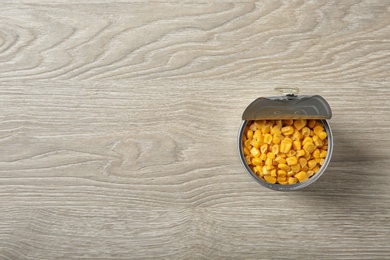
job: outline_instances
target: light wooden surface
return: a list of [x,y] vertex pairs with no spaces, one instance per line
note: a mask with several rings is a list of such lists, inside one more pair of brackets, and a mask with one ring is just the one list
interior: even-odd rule
[[[57,1],[1,1],[0,11],[0,259],[374,259],[390,259],[390,165],[390,1],[287,1],[241,2],[217,1],[133,1]],[[272,88],[279,85],[300,87],[302,94],[320,94],[327,99],[333,110],[332,126],[335,144],[333,158],[326,174],[306,189],[289,193],[270,191],[255,183],[241,165],[237,154],[237,134],[243,110],[256,97],[276,95]]]

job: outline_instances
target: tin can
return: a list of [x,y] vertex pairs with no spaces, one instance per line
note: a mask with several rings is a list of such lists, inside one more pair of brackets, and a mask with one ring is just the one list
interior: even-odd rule
[[[303,188],[318,180],[325,171],[328,166],[332,156],[333,150],[333,135],[328,121],[332,116],[332,111],[327,101],[322,97],[318,95],[311,96],[301,95],[296,95],[300,92],[298,88],[277,88],[275,89],[285,95],[280,96],[266,97],[261,97],[253,101],[245,110],[242,116],[242,122],[239,130],[238,139],[238,146],[239,156],[242,163],[247,172],[260,184],[265,187],[273,190],[282,191],[291,191]],[[308,180],[294,184],[272,184],[265,181],[252,171],[245,158],[243,145],[243,139],[246,128],[249,122],[257,120],[285,120],[287,119],[315,119],[321,121],[327,134],[328,146],[326,156],[319,170],[312,176]]]

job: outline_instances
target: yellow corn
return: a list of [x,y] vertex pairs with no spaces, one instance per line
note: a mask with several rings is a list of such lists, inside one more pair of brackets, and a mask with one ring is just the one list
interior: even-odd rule
[[320,151],[320,158],[325,158],[327,154],[327,151],[322,149]]
[[266,134],[270,132],[271,125],[268,123],[264,124],[262,124],[261,127],[261,132],[264,134]]
[[304,144],[303,148],[305,151],[305,153],[310,155],[316,148],[316,147],[312,142],[308,142]]
[[271,163],[271,165],[267,165],[265,166],[268,171],[270,171],[275,168],[274,167]]
[[267,158],[265,161],[265,165],[272,165],[272,159],[271,158]]
[[294,128],[291,126],[284,126],[286,127],[282,127],[281,131],[283,135],[287,136],[288,135],[292,135],[294,132]]
[[315,172],[312,170],[308,170],[307,173],[308,177],[312,177],[310,176],[314,175]]
[[316,120],[308,120],[307,125],[309,128],[313,129],[314,128],[316,124]]
[[252,130],[248,130],[247,133],[247,137],[248,139],[252,139],[253,137],[253,131]]
[[285,177],[281,177],[279,175],[277,179],[278,183],[283,184],[281,183],[285,184],[283,183],[287,182],[287,178]]
[[256,139],[252,139],[250,143],[250,145],[251,145],[257,148],[260,148],[260,144],[259,141],[258,143]]
[[326,132],[322,131],[324,132],[320,132],[318,135],[322,141],[323,140],[327,137],[327,136]]
[[304,171],[308,171],[309,169],[310,168],[306,165],[300,168],[302,169],[300,170]]
[[304,156],[306,154],[304,150],[302,149],[298,151],[297,152],[296,156],[299,157]]
[[265,165],[262,167],[262,171],[264,176],[269,175],[270,175],[270,172]]
[[246,163],[249,165],[251,165],[251,158],[249,155],[245,157]]
[[287,163],[287,165],[294,165],[298,163],[298,162],[297,158],[293,156],[294,157],[289,157],[286,159]]
[[314,150],[312,155],[313,155],[314,158],[320,158],[320,151],[318,148]]
[[295,141],[295,140],[299,141],[301,138],[302,137],[300,132],[296,129],[295,128],[292,139]]
[[307,142],[309,142],[313,143],[313,139],[312,138],[308,136],[309,137],[305,137],[302,142],[303,147]]
[[293,141],[293,149],[297,151],[301,150],[302,145],[300,141],[296,140],[298,141]]
[[281,143],[280,151],[283,153],[289,153],[287,152],[291,149],[292,145],[291,139],[287,138],[285,138]]
[[324,129],[322,125],[316,125],[313,129],[313,131],[315,134],[319,136],[320,133],[324,131]]
[[251,143],[251,139],[248,139],[244,142],[244,146],[248,148],[249,149],[253,148],[252,147]]
[[298,164],[292,165],[291,166],[291,171],[295,173],[298,173],[299,172],[301,168],[299,162]]
[[286,160],[280,156],[277,156],[275,159],[275,161],[281,164],[286,164]]
[[252,150],[251,148],[250,153],[255,157],[259,157],[260,156],[260,152],[258,148],[254,147],[252,147]]
[[279,132],[280,132],[280,131],[282,127],[282,125],[274,125],[271,129],[270,133],[273,135]]
[[271,176],[276,177],[277,177],[277,173],[276,169],[272,169],[270,172]]
[[259,158],[252,158],[252,164],[257,166],[261,166],[262,164],[262,160]]
[[279,134],[275,134],[273,137],[272,142],[275,144],[280,144],[281,140],[281,139]]
[[279,165],[278,163],[278,168],[282,170],[283,170],[287,171],[285,172],[290,171],[291,167],[286,164],[280,163]]
[[296,151],[295,150],[291,150],[291,148],[287,154],[288,157],[291,157],[296,155]]
[[279,147],[276,143],[275,145],[273,145],[271,149],[273,154],[275,154],[275,155],[279,153]]
[[244,155],[250,155],[250,150],[246,147],[243,148]]
[[271,134],[265,134],[264,139],[264,143],[269,144],[271,144],[273,137]]
[[300,181],[298,182],[303,182],[307,180],[308,178],[308,176],[306,172],[304,171],[300,171],[300,172],[294,175],[294,177],[298,179]]
[[317,164],[312,170],[315,172],[313,173],[317,173],[319,170],[320,168]]
[[265,161],[267,158],[267,154],[263,153],[262,153],[259,158],[263,161]]
[[282,120],[275,120],[275,124],[279,126],[281,127],[279,128],[281,128],[283,124]]
[[284,170],[278,170],[277,172],[278,176],[282,177],[286,177],[287,176],[287,172]]
[[271,184],[275,184],[276,182],[276,178],[274,176],[270,176],[266,175],[268,176],[264,176],[265,181]]
[[267,157],[271,159],[271,160],[275,159],[275,154],[271,152],[268,152],[267,155]]
[[294,121],[294,125],[296,129],[301,130],[306,124],[306,120],[300,119]]
[[317,165],[317,162],[314,160],[310,160],[309,162],[308,160],[308,166],[311,170],[312,169]]
[[260,149],[260,150],[262,154],[267,152],[268,148],[268,144],[263,144]]
[[301,167],[303,167],[307,165],[307,160],[304,158],[299,158],[299,160],[298,160]]
[[317,147],[321,147],[323,144],[322,138],[321,140],[316,134],[314,137],[313,135],[313,139],[314,143]]
[[288,120],[283,120],[283,123],[288,126],[292,126],[293,124],[293,120],[291,119],[286,119]]
[[301,131],[301,133],[302,137],[306,137],[310,135],[310,131],[312,131],[307,127],[303,127]]
[[321,158],[319,164],[322,165],[324,164],[325,160],[324,158]]
[[254,123],[250,125],[249,129],[253,131],[254,133],[257,129],[257,127]]
[[294,177],[289,177],[288,179],[288,183],[291,184],[296,184],[298,181],[298,179]]

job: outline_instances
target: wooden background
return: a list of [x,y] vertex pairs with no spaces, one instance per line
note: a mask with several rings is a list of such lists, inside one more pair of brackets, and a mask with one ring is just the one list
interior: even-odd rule
[[[183,1],[32,1],[1,1],[0,9],[0,259],[374,259],[390,259],[390,0],[367,1]],[[237,150],[237,135],[242,113],[248,104],[257,97],[275,95],[275,86],[299,86],[302,95],[320,94],[327,99],[333,110],[332,126],[335,145],[333,157],[326,174],[312,185],[300,191],[285,193],[268,190],[251,179],[240,163]]]

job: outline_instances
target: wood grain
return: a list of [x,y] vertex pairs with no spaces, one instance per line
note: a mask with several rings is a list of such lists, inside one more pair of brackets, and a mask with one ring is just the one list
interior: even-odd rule
[[[388,1],[344,1],[340,3],[321,1],[212,2],[207,1],[97,2],[31,1],[1,3],[0,11],[0,259],[315,259],[388,259],[390,254],[389,162],[390,158],[390,103],[389,72],[390,10]],[[299,87],[302,94],[319,94],[327,99],[334,112],[330,121],[335,143],[333,157],[326,174],[312,185],[300,191],[286,193],[267,190],[253,181],[240,164],[237,149],[237,135],[242,113],[248,104],[257,97],[275,95],[273,88],[281,85]]]

